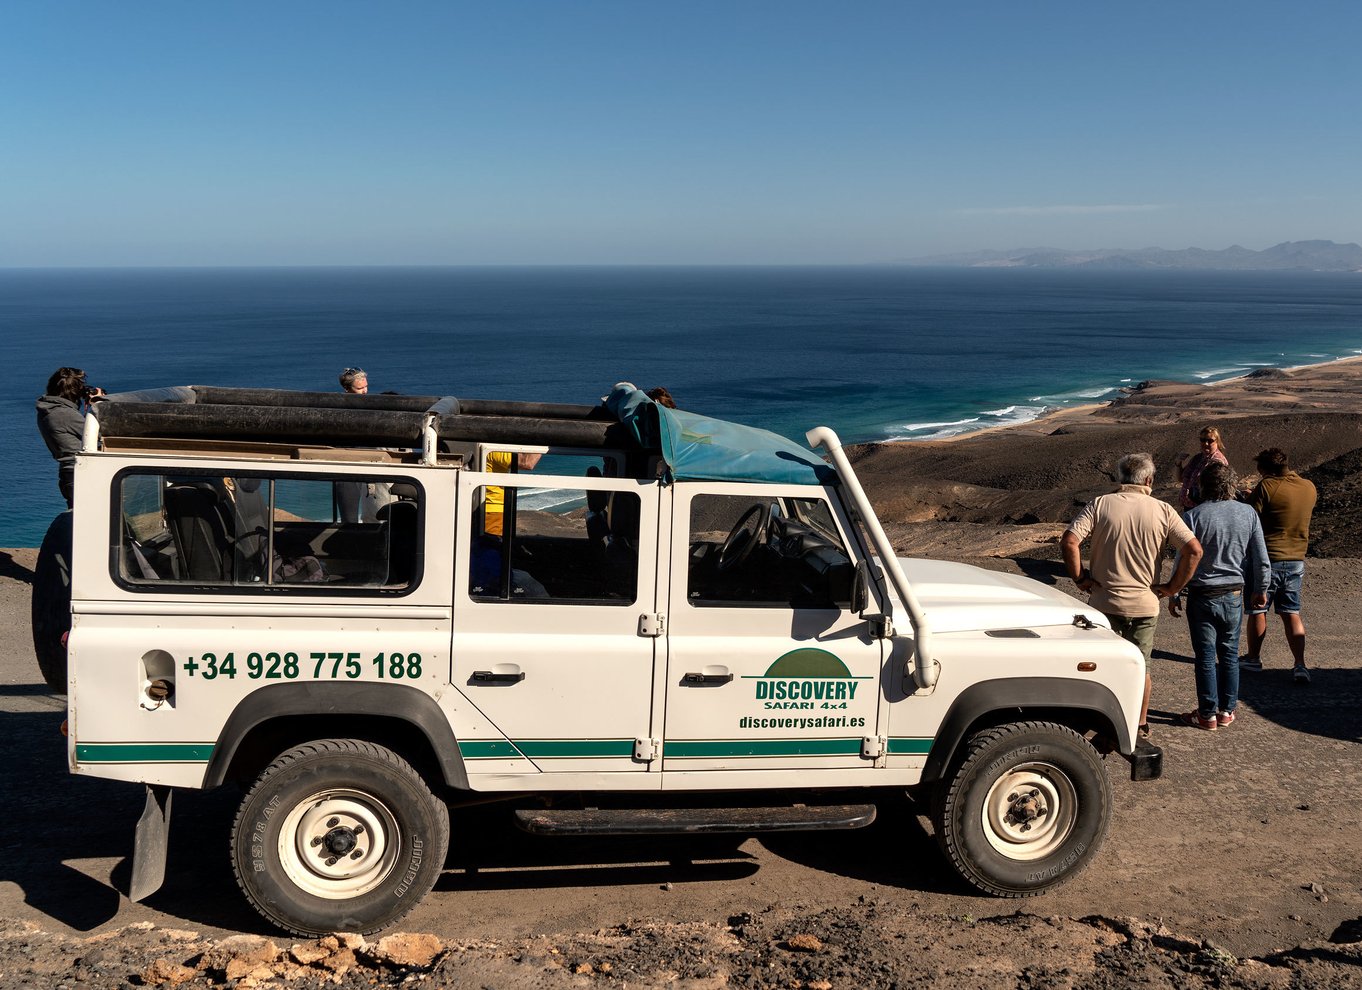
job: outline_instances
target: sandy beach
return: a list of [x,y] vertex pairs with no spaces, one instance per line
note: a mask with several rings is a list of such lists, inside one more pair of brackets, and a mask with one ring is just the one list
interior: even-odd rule
[[1226,454],[1244,485],[1256,480],[1252,459],[1259,450],[1275,446],[1287,451],[1294,468],[1317,484],[1321,496],[1312,530],[1312,555],[1331,557],[1362,557],[1362,482],[1355,479],[1362,448],[1362,361],[1362,357],[1291,369],[1267,369],[1209,385],[1150,381],[1112,402],[1062,410],[1036,420],[944,440],[858,445],[851,458],[898,549],[911,555],[980,556],[1046,555],[1063,526],[1088,501],[1114,487],[1114,463],[1127,452],[1149,451],[1159,470],[1156,496],[1177,496],[1177,458],[1195,450],[1198,431],[1205,425],[1216,425],[1223,435]]

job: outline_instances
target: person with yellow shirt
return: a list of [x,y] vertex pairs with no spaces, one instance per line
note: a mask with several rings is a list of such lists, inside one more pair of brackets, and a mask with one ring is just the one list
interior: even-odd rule
[[[500,486],[486,486],[483,505],[484,533],[500,537],[504,531],[504,518],[505,490]],[[486,471],[490,473],[511,473],[514,460],[516,470],[532,470],[543,456],[539,453],[522,452],[514,455],[511,451],[493,451],[488,453],[486,460]]]

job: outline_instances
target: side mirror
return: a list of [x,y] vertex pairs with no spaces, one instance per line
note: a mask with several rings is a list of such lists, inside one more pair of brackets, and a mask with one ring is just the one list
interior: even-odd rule
[[871,598],[870,585],[870,565],[868,561],[862,560],[857,563],[853,577],[851,592],[851,611],[858,615],[864,615],[870,605]]

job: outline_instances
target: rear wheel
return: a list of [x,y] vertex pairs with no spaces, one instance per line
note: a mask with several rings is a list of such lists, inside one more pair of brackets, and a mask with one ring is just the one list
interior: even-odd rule
[[410,764],[388,749],[360,740],[329,739],[308,743],[284,754],[262,773],[241,804],[232,833],[232,861],[237,880],[250,902],[270,921],[297,935],[317,935],[337,931],[369,933],[390,925],[407,913],[431,888],[442,870],[449,837],[448,811]]
[[1088,864],[1105,836],[1110,818],[1111,787],[1098,754],[1086,740],[1071,729],[1050,722],[1011,723],[982,733],[971,740],[967,754],[944,785],[936,816],[937,837],[958,872],[976,888],[1001,897],[1034,896],[1069,879]]
[[71,596],[72,514],[69,510],[57,515],[49,527],[42,542],[35,568],[31,606],[31,629],[35,655],[44,681],[50,690],[59,694],[67,693],[67,651],[65,638],[71,627]]

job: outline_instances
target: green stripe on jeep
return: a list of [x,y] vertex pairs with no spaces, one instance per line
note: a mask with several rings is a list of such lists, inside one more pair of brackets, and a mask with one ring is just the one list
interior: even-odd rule
[[581,758],[632,758],[634,751],[634,739],[592,739],[570,740],[536,739],[535,740],[515,740],[516,747],[528,757],[536,759]]
[[543,759],[630,758],[634,751],[634,741],[630,739],[532,739],[510,742],[499,740],[475,741],[460,741],[459,746],[461,755],[466,759],[496,759],[519,758]]
[[466,759],[490,759],[519,758],[521,755],[510,742],[502,740],[489,740],[485,741],[460,741],[458,744],[461,755]]
[[861,753],[862,741],[858,739],[786,739],[764,740],[667,740],[664,744],[664,759],[742,757],[831,756],[857,756]]
[[930,737],[890,737],[888,741],[888,755],[924,755],[930,752],[934,739]]
[[95,763],[208,763],[214,749],[214,743],[77,743],[76,748],[76,762]]

